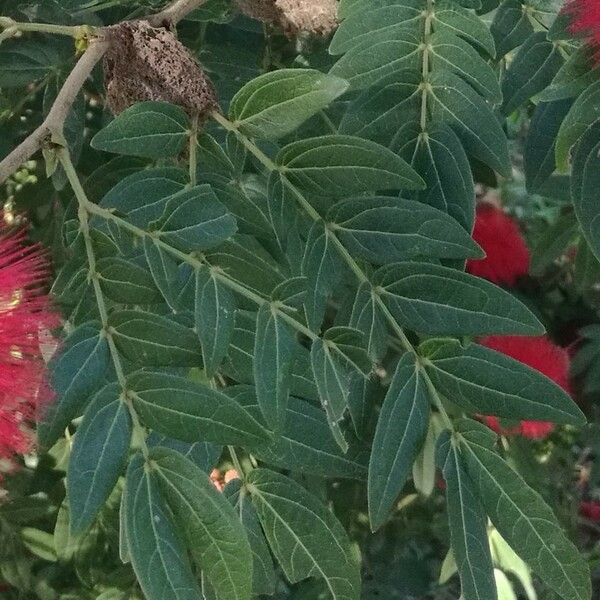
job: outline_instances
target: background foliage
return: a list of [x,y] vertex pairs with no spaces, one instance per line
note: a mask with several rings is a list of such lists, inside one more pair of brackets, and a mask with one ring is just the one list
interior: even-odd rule
[[[28,217],[32,236],[51,247],[56,268],[52,291],[65,317],[64,340],[50,367],[57,400],[38,427],[41,454],[7,482],[10,500],[0,506],[0,569],[8,598],[73,599],[244,599],[256,596],[299,599],[410,598],[538,598],[589,599],[597,552],[593,537],[575,515],[579,490],[571,480],[576,463],[587,467],[597,443],[597,429],[562,389],[527,366],[476,343],[484,335],[541,335],[546,329],[566,345],[585,324],[575,361],[577,395],[593,422],[597,382],[600,236],[596,230],[600,129],[597,122],[600,80],[553,0],[340,0],[340,25],[331,39],[289,38],[239,14],[228,0],[209,0],[178,25],[179,37],[200,61],[218,90],[220,108],[200,128],[182,107],[164,102],[140,102],[113,119],[104,109],[101,69],[89,79],[65,121],[64,138],[45,146],[44,158],[25,164],[3,187],[5,206]],[[76,60],[74,40],[37,31],[0,45],[0,155],[5,155],[43,119]],[[516,292],[464,273],[464,260],[483,256],[472,237],[476,195],[497,187],[506,205],[524,221],[533,252],[531,278]],[[150,14],[165,3],[146,0],[0,1],[0,13],[22,23],[103,26]],[[547,420],[563,425],[545,442],[499,438],[475,418],[483,414],[510,420]],[[219,492],[208,477],[213,469],[235,468],[241,476]]]

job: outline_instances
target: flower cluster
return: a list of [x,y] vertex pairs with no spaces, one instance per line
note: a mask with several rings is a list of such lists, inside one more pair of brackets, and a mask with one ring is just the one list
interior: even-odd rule
[[229,469],[224,473],[218,469],[213,469],[210,475],[210,479],[218,491],[222,492],[225,486],[232,481],[236,479],[240,479],[239,473],[234,469]]
[[473,234],[474,240],[479,244],[487,255],[482,259],[475,259],[467,261],[467,270],[472,274],[501,285],[514,286],[519,279],[528,273],[530,258],[528,248],[516,222],[506,215],[502,209],[490,203],[483,203],[478,206]]
[[[500,285],[513,286],[528,273],[530,258],[528,248],[516,222],[506,215],[502,209],[490,203],[483,203],[478,206],[473,236],[486,253],[485,259],[468,261],[467,269],[470,273],[487,279]],[[566,350],[558,346],[545,336],[536,337],[528,336],[491,336],[479,340],[480,344],[509,356],[541,372],[569,393],[569,375],[570,359]],[[484,421],[496,432],[504,434],[519,434],[531,439],[541,439],[550,434],[554,427],[553,423],[542,421],[521,421],[517,426],[508,428],[502,427],[497,417],[487,416]]]
[[594,500],[589,501],[582,501],[580,504],[579,511],[582,516],[592,521],[596,522],[600,521],[600,501]]
[[25,453],[31,449],[33,437],[28,427],[35,417],[51,398],[51,393],[45,380],[45,367],[40,344],[40,335],[58,325],[60,319],[52,310],[49,298],[42,290],[49,274],[49,266],[42,248],[37,245],[26,245],[25,231],[11,232],[0,230],[0,457],[3,472],[13,468],[13,455]]
[[571,33],[584,38],[586,44],[592,52],[594,63],[600,67],[600,3],[596,0],[569,0],[565,10],[570,17],[570,24],[569,29]]

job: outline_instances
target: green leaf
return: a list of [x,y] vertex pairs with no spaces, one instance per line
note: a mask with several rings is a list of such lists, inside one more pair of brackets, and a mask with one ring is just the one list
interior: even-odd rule
[[473,46],[454,34],[442,29],[441,31],[437,31],[430,37],[431,55],[433,70],[446,69],[458,75],[467,82],[488,101],[493,104],[498,104],[502,98],[502,94],[496,73]]
[[153,234],[163,241],[185,252],[189,252],[208,249],[217,245],[231,237],[238,229],[234,218],[229,212],[224,205],[220,203],[209,185],[206,184],[187,189],[173,195],[167,200],[163,214],[158,220],[150,224]]
[[499,568],[508,573],[512,573],[520,582],[529,600],[537,600],[537,594],[532,579],[531,572],[525,563],[512,549],[502,537],[494,528],[489,534],[489,538],[493,561]]
[[179,307],[178,296],[178,292],[180,291],[178,266],[174,259],[152,238],[144,237],[143,243],[146,262],[151,274],[155,285],[158,289],[171,310],[176,312]]
[[187,550],[178,535],[159,490],[157,477],[148,467],[141,456],[137,455],[131,461],[127,471],[124,503],[126,536],[132,565],[143,592],[147,600],[198,600],[202,595],[187,557]]
[[466,470],[474,484],[478,496],[490,518],[500,533],[510,545],[529,565],[532,569],[551,589],[565,600],[591,600],[590,569],[575,547],[562,531],[554,515],[538,493],[531,489],[525,482],[492,448],[496,437],[485,425],[466,420],[460,428],[461,452]]
[[140,417],[149,427],[161,434],[187,442],[202,441],[244,446],[256,445],[266,440],[268,435],[265,429],[246,411],[236,402],[221,392],[179,376],[158,372],[140,371],[128,377],[128,390],[134,406]]
[[539,96],[540,100],[544,102],[550,102],[569,98],[573,98],[577,96],[599,79],[600,71],[600,67],[590,68],[589,50],[584,46],[575,49],[558,71],[550,86],[545,89]]
[[174,519],[185,538],[194,558],[216,593],[218,600],[250,600],[252,588],[252,556],[249,542],[233,508],[224,495],[218,492],[208,476],[188,459],[175,451],[164,448],[153,448],[150,454],[154,473],[161,489],[174,515]]
[[504,99],[501,110],[507,116],[532,97],[542,91],[549,85],[564,61],[558,46],[547,39],[547,31],[538,31],[529,36],[511,63],[503,79],[502,92]]
[[340,424],[348,405],[352,372],[330,349],[321,338],[317,338],[312,344],[311,353],[311,361],[313,373],[322,405],[326,412],[330,429],[337,443],[345,453],[348,448],[348,444],[341,429]]
[[569,111],[572,104],[570,99],[538,104],[530,124],[524,151],[524,168],[527,191],[535,194],[541,190],[556,168],[555,152],[556,138],[562,122]]
[[214,271],[207,268],[196,270],[195,323],[201,344],[205,371],[208,378],[213,377],[227,353],[233,332],[236,301],[233,293],[218,280]]
[[349,82],[352,90],[358,90],[370,87],[381,79],[400,69],[418,69],[421,63],[420,40],[417,33],[405,28],[387,31],[385,36],[370,38],[355,46],[341,58],[330,70],[330,75],[343,78]]
[[256,239],[247,235],[237,234],[232,238],[221,244],[218,248],[211,250],[206,253],[211,265],[217,266],[225,272],[228,278],[232,279],[261,296],[269,296],[278,284],[284,281],[285,277],[282,268]]
[[182,325],[174,319],[139,310],[125,310],[112,313],[109,317],[109,325],[112,329],[113,337],[118,350],[127,358],[134,363],[145,367],[158,366],[202,366],[201,348],[196,334],[190,329]]
[[472,230],[475,217],[475,187],[469,161],[462,144],[452,129],[446,125],[441,124],[428,131],[428,135],[419,138],[414,153],[412,165],[425,181],[426,185],[425,189],[414,194],[413,199],[443,211],[455,219],[468,231]]
[[212,189],[219,200],[233,215],[237,222],[240,233],[248,234],[267,239],[271,236],[271,228],[268,216],[269,209],[267,196],[263,189],[261,181],[250,176],[241,182],[221,181],[211,181]]
[[403,126],[409,121],[418,122],[420,114],[422,93],[419,87],[422,77],[419,71],[411,69],[400,69],[379,80],[373,85],[358,95],[356,99],[351,102],[341,121],[339,129],[340,133],[354,135],[369,139],[389,147]]
[[366,374],[370,368],[370,362],[366,353],[361,346],[362,336],[359,332],[350,328],[340,327],[335,327],[328,330],[323,338],[318,338],[313,341],[311,351],[311,365],[322,405],[326,412],[330,428],[337,443],[345,453],[348,449],[348,444],[340,427],[340,423],[348,406],[353,374],[358,373]]
[[504,176],[508,177],[511,173],[511,164],[505,135],[498,120],[485,100],[457,75],[447,71],[439,70],[432,73],[430,80],[432,88],[431,95],[433,102],[432,110],[434,122],[445,122],[454,128],[471,156],[484,163]]
[[[366,466],[368,455],[365,449],[356,444],[351,444],[347,453],[343,454],[333,438],[324,412],[312,404],[298,398],[290,397],[287,407],[284,427],[280,433],[267,443],[253,449],[253,454],[260,460],[283,469],[288,469],[310,475],[318,475],[329,478],[346,478],[364,480],[367,472]],[[249,386],[232,386],[226,392],[253,414],[260,418],[260,410],[257,403],[255,390]]]
[[330,231],[322,222],[315,222],[309,233],[302,262],[302,274],[307,280],[307,292],[304,302],[304,308],[308,325],[313,331],[319,331],[325,314],[327,300],[336,285],[342,278],[345,273],[345,267]]
[[37,432],[40,445],[44,448],[49,448],[60,438],[71,421],[82,413],[86,403],[92,394],[101,388],[105,382],[110,364],[110,355],[106,337],[100,335],[99,331],[100,325],[95,323],[87,323],[76,329],[64,342],[64,346],[57,357],[50,362],[50,375],[52,388],[57,396],[56,400],[48,405],[41,420],[38,424]]
[[30,527],[25,527],[20,530],[20,536],[23,544],[31,553],[45,561],[50,562],[56,562],[57,558],[54,546],[54,540],[52,534],[46,532],[41,530]]
[[118,303],[129,304],[153,304],[158,303],[162,300],[162,296],[154,284],[153,276],[146,269],[134,263],[124,259],[115,257],[101,258],[97,263],[97,271],[102,290],[106,296]]
[[36,38],[8,40],[4,40],[0,50],[0,87],[4,89],[24,87],[51,74],[63,63],[69,60],[72,55],[72,45],[66,45],[48,37],[40,38],[36,36]]
[[563,256],[571,242],[578,237],[579,229],[576,216],[573,211],[569,211],[560,215],[556,221],[545,229],[538,238],[531,252],[530,273],[534,276],[542,276],[548,267]]
[[297,141],[284,147],[277,156],[277,162],[284,176],[294,185],[311,194],[331,196],[343,196],[373,190],[404,189],[422,189],[425,183],[404,160],[386,148],[368,140],[351,136],[331,135]]
[[286,324],[275,303],[262,305],[258,311],[254,352],[254,379],[256,387],[256,393],[261,412],[270,428],[279,433],[285,425],[286,412],[297,345],[296,337],[294,331]]
[[523,43],[533,32],[533,28],[528,13],[520,0],[504,0],[494,15],[494,19],[490,29],[495,42],[497,51],[496,56],[498,59],[502,58],[509,52]]
[[9,523],[20,525],[30,524],[36,521],[45,519],[53,515],[55,508],[52,504],[50,499],[38,496],[19,496],[19,497],[7,500],[0,505],[0,517]]
[[384,358],[388,345],[388,331],[386,322],[377,301],[377,296],[369,282],[365,282],[360,285],[355,297],[349,322],[350,327],[356,329],[362,333],[366,342],[366,348],[370,358],[375,362]]
[[75,437],[69,462],[67,477],[67,489],[69,501],[71,533],[76,534],[84,532],[92,523],[113,489],[125,464],[132,434],[132,423],[126,404],[121,396],[118,384],[109,384],[95,396],[87,410]]
[[379,264],[384,264],[413,257],[434,257],[455,258],[482,257],[482,251],[469,234],[459,223],[442,211],[415,201],[398,198],[383,197],[361,198],[340,201],[330,209],[327,219],[337,235],[352,254]]
[[[223,372],[233,380],[242,383],[254,383],[254,372],[253,368],[256,325],[256,313],[237,310],[236,322],[227,360],[223,366]],[[303,346],[298,345],[295,367],[292,374],[291,385],[291,393],[300,397],[318,401],[318,393],[312,375],[309,350]]]
[[[352,13],[341,22],[332,39],[329,48],[329,53],[333,55],[340,55],[368,42],[393,38],[399,31],[405,29],[414,30],[419,26],[422,15],[419,2],[402,2],[388,6],[371,6],[368,11]],[[339,12],[343,14],[341,7]]]
[[575,151],[571,181],[571,193],[576,215],[582,232],[596,258],[600,258],[600,211],[598,205],[598,187],[600,180],[600,122],[597,122],[586,130]]
[[[450,32],[464,39],[474,46],[484,51],[492,58],[496,56],[496,51],[494,38],[490,32],[487,24],[472,11],[459,6],[451,0],[443,0],[436,2],[434,18],[434,29],[438,32]],[[418,7],[423,8],[420,2]]]
[[147,444],[149,448],[154,447],[160,447],[169,448],[178,452],[190,460],[206,473],[210,473],[216,466],[224,448],[220,445],[209,442],[199,441],[191,443],[185,442],[153,432],[147,437]]
[[470,344],[464,347],[457,341],[451,340],[442,344],[436,343],[429,355],[426,341],[423,350],[426,355],[426,369],[435,385],[448,399],[462,407],[475,413],[498,416],[511,419],[544,420],[581,426],[586,422],[585,416],[565,391],[539,371],[503,354],[476,344]]
[[543,326],[524,304],[509,293],[487,281],[448,267],[423,262],[404,262],[381,267],[376,274],[375,283],[381,288],[380,293],[387,307],[402,326],[430,335],[469,335],[502,334],[539,335],[544,332]]
[[169,167],[141,170],[121,179],[102,199],[100,205],[104,208],[125,215],[130,223],[138,227],[147,228],[150,223],[160,218],[163,213],[167,200],[172,196],[183,190],[187,183],[187,175],[183,170]]
[[189,122],[185,111],[180,107],[163,102],[143,102],[134,105],[122,112],[107,126],[95,135],[90,143],[94,149],[110,152],[156,159],[177,156],[182,150],[188,135]]
[[247,478],[247,486],[269,544],[290,582],[295,583],[309,577],[316,577],[323,580],[332,600],[358,600],[360,596],[360,569],[349,540],[343,528],[331,512],[317,499],[292,480],[282,475],[263,469],[254,469]]
[[420,495],[426,498],[430,497],[434,491],[436,483],[437,474],[435,462],[435,456],[436,444],[440,434],[444,427],[442,420],[439,414],[433,413],[430,417],[426,435],[421,449],[412,467],[412,473],[413,485]]
[[556,146],[555,150],[556,158],[556,164],[559,171],[566,172],[568,168],[571,148],[576,144],[590,126],[596,122],[600,117],[600,81],[597,81],[585,90],[576,100],[561,125],[556,141]]
[[242,489],[241,480],[235,480],[227,485],[223,491],[224,494],[234,506],[245,529],[252,553],[253,563],[252,576],[253,574],[252,589],[253,595],[271,595],[275,593],[278,580],[268,545],[255,509],[252,504],[245,489]]
[[269,139],[276,139],[292,132],[304,122],[345,92],[348,86],[347,81],[310,69],[282,69],[264,74],[247,83],[233,98],[230,105],[230,116],[242,133],[254,137]]
[[383,525],[390,513],[411,472],[411,468],[427,432],[429,421],[429,396],[426,383],[412,354],[405,354],[399,362],[386,395],[378,420],[369,465],[368,490],[369,514],[371,528],[374,532]]
[[449,431],[443,431],[438,444],[438,462],[443,472],[443,476],[446,483],[446,502],[451,535],[452,551],[460,575],[462,598],[466,600],[495,600],[497,596],[492,560],[487,530],[487,516],[477,496],[477,489],[465,471],[460,452],[453,442]]

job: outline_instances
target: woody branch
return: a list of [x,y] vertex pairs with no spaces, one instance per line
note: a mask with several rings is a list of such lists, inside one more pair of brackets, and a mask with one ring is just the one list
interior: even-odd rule
[[[109,41],[104,35],[106,28],[96,28],[95,35],[87,49],[70,73],[43,123],[37,128],[7,156],[0,163],[0,184],[4,183],[17,169],[47,143],[52,142],[61,143],[65,121],[74,102],[94,68],[102,58],[109,47]],[[203,4],[207,0],[176,0],[161,11],[147,18],[153,26],[160,26],[166,23],[170,26],[175,25],[188,14]]]

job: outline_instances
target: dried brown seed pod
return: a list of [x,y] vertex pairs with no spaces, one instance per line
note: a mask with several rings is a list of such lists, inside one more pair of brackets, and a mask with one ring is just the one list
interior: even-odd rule
[[197,114],[201,118],[218,106],[217,96],[212,83],[186,47],[167,29],[153,27],[145,20],[125,22],[110,28],[107,35],[112,43],[104,59],[105,86],[108,106],[114,114],[118,114],[136,102],[151,100],[168,102],[181,106],[191,114]]
[[338,24],[337,16],[338,4],[337,0],[275,0],[275,6],[280,10],[280,23],[286,34],[293,37],[299,33],[304,32],[325,36],[333,32],[336,28]]
[[234,0],[242,13],[252,18],[280,26],[288,36],[292,37],[304,32],[319,35],[328,35],[338,26],[337,16],[338,0]]
[[275,0],[234,0],[241,13],[251,18],[267,23],[273,24],[279,22],[280,13],[279,12],[275,5]]

